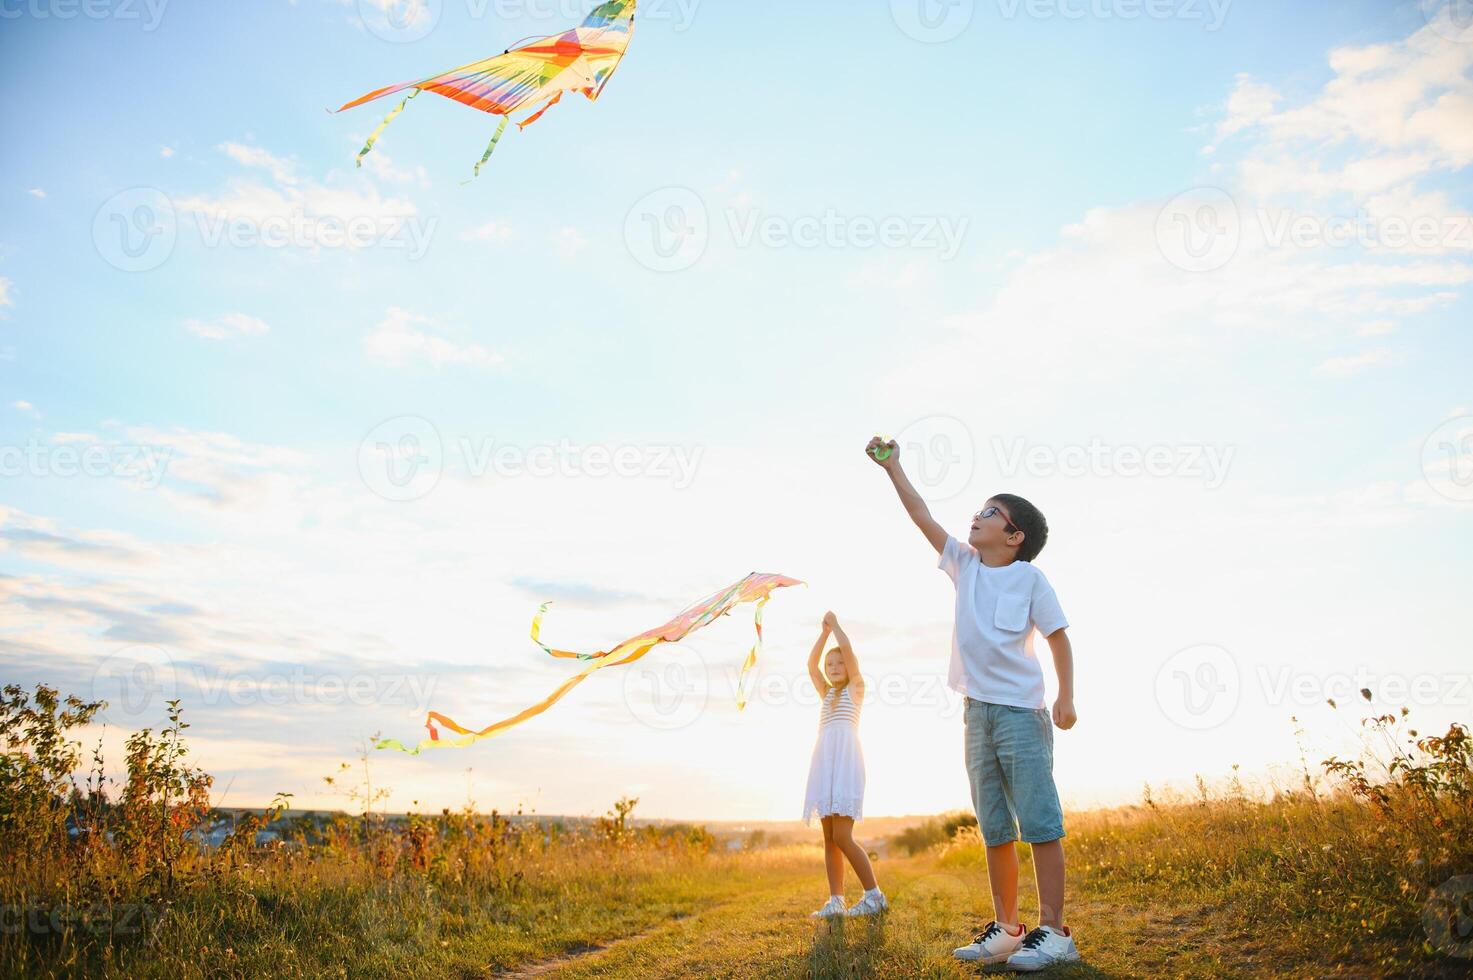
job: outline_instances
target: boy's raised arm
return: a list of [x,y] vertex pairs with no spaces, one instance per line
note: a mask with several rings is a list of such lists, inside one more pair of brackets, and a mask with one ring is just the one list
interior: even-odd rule
[[[866,446],[866,455],[884,470],[890,478],[907,513],[939,554],[944,550],[948,534],[932,516],[925,502],[910,482],[902,468],[897,444],[892,440],[887,443],[878,437],[873,437]],[[875,450],[888,445],[890,452],[884,460],[875,459]]]

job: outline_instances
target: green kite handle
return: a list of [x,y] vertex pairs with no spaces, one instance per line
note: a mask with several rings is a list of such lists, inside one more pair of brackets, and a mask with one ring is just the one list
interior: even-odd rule
[[882,444],[874,449],[872,453],[873,458],[877,461],[882,462],[889,458],[893,450],[888,444],[890,440],[886,437],[881,436]]

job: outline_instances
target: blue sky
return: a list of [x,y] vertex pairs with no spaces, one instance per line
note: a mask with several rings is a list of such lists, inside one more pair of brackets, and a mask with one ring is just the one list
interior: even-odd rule
[[[643,3],[628,56],[598,103],[568,99],[526,132],[510,131],[479,179],[463,186],[495,120],[428,94],[412,102],[357,171],[352,158],[392,102],[324,114],[371,88],[439,72],[581,19],[572,0],[430,3],[396,35],[377,0],[94,6],[0,3],[0,78],[6,83],[0,221],[0,652],[8,678],[111,694],[144,661],[183,693],[200,758],[244,804],[286,788],[305,801],[364,734],[411,736],[424,706],[483,723],[541,697],[564,673],[526,641],[537,601],[558,598],[547,627],[560,645],[616,642],[755,567],[807,579],[768,607],[770,694],[737,716],[727,690],[747,627],[724,622],[633,680],[595,677],[542,719],[457,757],[383,760],[397,805],[458,803],[471,785],[483,804],[590,813],[627,790],[654,816],[780,817],[798,810],[814,706],[802,702],[802,657],[825,607],[852,621],[863,664],[903,692],[866,710],[872,813],[921,812],[966,804],[955,708],[926,690],[945,671],[949,585],[859,449],[873,431],[899,435],[939,517],[957,529],[993,490],[1024,492],[1048,513],[1055,535],[1041,559],[1074,623],[1080,728],[1059,737],[1060,789],[1079,805],[1130,798],[1143,782],[1273,768],[1294,756],[1292,714],[1330,751],[1351,729],[1320,696],[1369,676],[1381,703],[1408,703],[1432,725],[1470,714],[1464,603],[1473,461],[1469,318],[1473,39],[1437,4],[966,1],[920,8],[907,1],[786,5]],[[380,446],[433,445],[417,483],[387,483]],[[318,686],[273,706],[260,687],[305,669]],[[114,718],[103,738],[157,719],[157,696]],[[348,222],[367,230],[355,248],[312,240]],[[357,677],[377,693],[354,701],[320,684]],[[68,475],[67,461],[91,446],[102,476]],[[277,248],[258,237],[285,219],[306,230]],[[1436,692],[1397,699],[1397,683],[1424,678]],[[626,474],[589,475],[622,449]]]

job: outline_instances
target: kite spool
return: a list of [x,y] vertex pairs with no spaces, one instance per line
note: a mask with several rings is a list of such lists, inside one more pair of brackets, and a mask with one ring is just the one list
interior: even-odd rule
[[882,441],[880,446],[871,451],[872,457],[878,462],[883,462],[889,458],[893,451],[888,444],[890,441],[887,437],[881,436],[876,436]]

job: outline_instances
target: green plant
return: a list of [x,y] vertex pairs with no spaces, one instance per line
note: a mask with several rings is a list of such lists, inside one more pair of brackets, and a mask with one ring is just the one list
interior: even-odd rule
[[32,695],[17,685],[7,685],[0,697],[0,738],[5,749],[0,761],[0,852],[8,859],[58,853],[68,845],[68,819],[78,792],[72,776],[80,761],[80,742],[70,739],[68,731],[88,725],[105,703],[89,702],[70,695],[62,699],[54,688],[39,684]]
[[628,835],[627,823],[630,815],[639,802],[638,798],[622,797],[614,803],[612,809],[603,817],[599,819],[598,826],[601,833],[611,842],[617,843],[626,840]]
[[943,814],[908,828],[891,838],[894,845],[912,855],[918,854],[937,845],[949,843],[962,828],[978,826],[975,814],[965,811],[954,811]]
[[130,735],[126,742],[127,779],[121,797],[116,837],[122,855],[147,879],[152,879],[168,892],[175,887],[181,857],[191,844],[187,836],[204,821],[210,810],[208,795],[213,777],[187,764],[188,749],[182,735],[188,724],[183,722],[179,700],[168,700],[168,724],[156,734],[148,727]]

